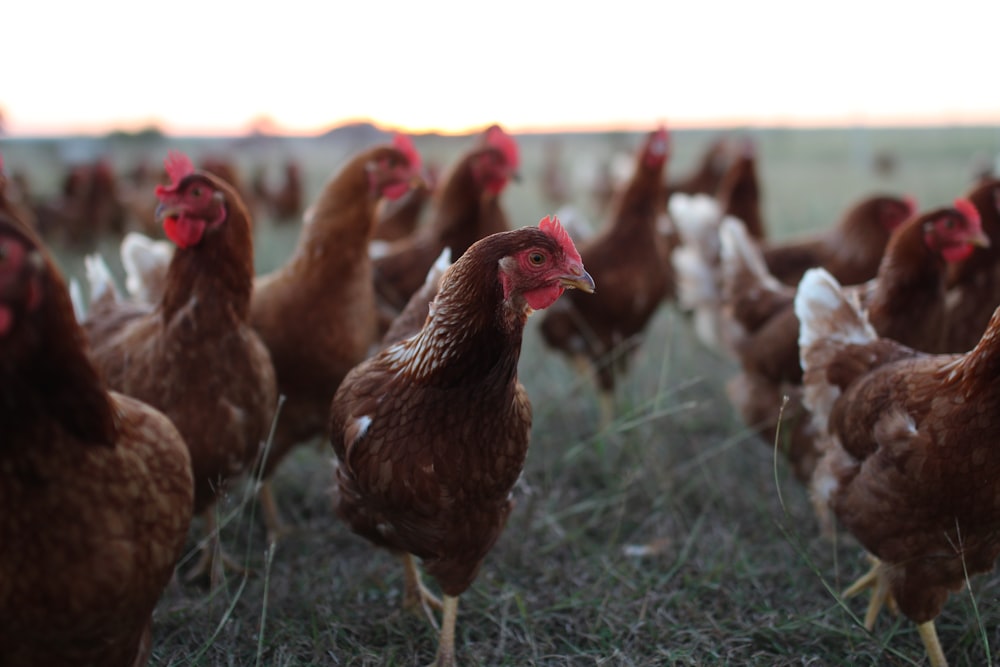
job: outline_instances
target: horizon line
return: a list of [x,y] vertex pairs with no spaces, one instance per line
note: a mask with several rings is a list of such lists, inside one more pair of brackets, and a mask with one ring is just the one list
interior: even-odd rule
[[[552,134],[589,134],[623,132],[645,132],[661,125],[671,130],[686,131],[694,130],[717,131],[794,129],[809,130],[875,128],[882,129],[909,128],[913,129],[947,127],[1000,127],[1000,114],[988,113],[967,114],[937,114],[922,116],[878,116],[858,115],[822,118],[813,117],[729,118],[634,121],[628,120],[589,123],[549,125],[541,124],[501,124],[511,134],[529,135]],[[447,129],[430,126],[409,126],[367,118],[351,118],[312,128],[288,128],[275,121],[248,124],[238,127],[204,127],[176,126],[158,119],[90,125],[72,125],[64,128],[44,127],[8,128],[0,139],[104,138],[115,133],[132,134],[154,131],[171,138],[248,138],[256,136],[284,138],[305,138],[318,137],[342,128],[360,125],[370,125],[381,131],[415,135],[466,136],[480,132],[491,123],[476,124]]]

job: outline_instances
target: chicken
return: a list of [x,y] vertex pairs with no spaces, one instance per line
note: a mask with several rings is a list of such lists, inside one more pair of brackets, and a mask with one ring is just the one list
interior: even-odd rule
[[162,413],[134,399],[109,391],[86,354],[84,335],[75,319],[65,284],[52,260],[28,227],[0,211],[0,433],[0,496],[4,510],[0,525],[0,639],[0,662],[7,667],[52,666],[142,667],[150,656],[152,613],[182,551],[192,514],[193,484],[188,453],[178,430]]
[[837,225],[817,234],[781,241],[767,242],[763,250],[764,259],[771,274],[785,284],[796,286],[806,270],[815,267],[824,267],[842,284],[850,285],[864,282],[874,277],[891,233],[914,214],[916,206],[912,199],[880,194],[866,197],[849,208]]
[[438,667],[455,665],[454,635],[458,596],[471,585],[483,561],[501,533],[513,506],[509,494],[524,465],[531,423],[530,399],[516,377],[525,320],[532,311],[548,307],[569,287],[592,293],[594,286],[571,240],[556,219],[544,218],[538,226],[494,234],[473,244],[445,273],[423,328],[413,336],[389,346],[351,371],[338,389],[331,407],[332,443],[339,461],[337,514],[359,535],[401,556],[406,566],[406,605],[425,606],[436,602],[420,582],[413,557],[419,558],[444,593],[441,630],[436,661]]
[[255,172],[251,189],[254,196],[272,218],[279,223],[295,221],[303,211],[303,185],[300,165],[296,160],[290,159],[284,163],[284,180],[279,188],[272,189],[268,187],[262,171]]
[[[875,276],[891,232],[915,211],[912,200],[880,195],[865,198],[850,207],[835,227],[824,233],[783,242],[759,241],[762,254],[760,270],[793,288],[805,270],[814,266],[824,266],[849,284],[864,282]],[[670,215],[679,234],[680,245],[672,250],[671,259],[677,282],[678,302],[682,308],[692,313],[697,337],[708,347],[736,357],[731,321],[722,311],[733,299],[722,294],[723,273],[729,268],[720,261],[719,229],[725,216],[720,203],[711,197],[674,194],[669,201]],[[788,358],[794,359],[793,365],[797,367],[797,355],[790,352]],[[767,306],[755,305],[757,311]],[[791,297],[784,300],[790,306]]]
[[332,177],[321,192],[290,259],[278,270],[256,279],[250,307],[250,321],[267,346],[277,374],[279,393],[286,397],[260,474],[264,482],[259,492],[264,516],[272,541],[285,531],[268,481],[278,465],[295,445],[327,434],[330,400],[346,373],[365,358],[376,340],[376,315],[371,263],[367,250],[377,203],[382,199],[400,199],[419,179],[420,157],[409,138],[398,134],[391,143],[384,143],[357,153]]
[[965,196],[973,203],[982,219],[982,228],[991,241],[989,248],[979,248],[967,258],[953,265],[949,275],[948,338],[945,348],[947,352],[966,352],[976,345],[984,330],[994,309],[1000,304],[1000,179],[990,178],[972,188]]
[[[799,385],[802,381],[798,344],[799,322],[793,307],[794,291],[767,274],[759,251],[739,223],[724,223],[721,233],[723,265],[723,293],[736,331],[727,338],[738,341],[736,348],[742,372],[726,385],[729,398],[748,425],[756,427],[768,446],[773,444],[784,395],[790,397],[783,416],[783,430],[788,436],[781,445],[797,476],[804,481],[810,479],[816,460],[814,434],[801,409]],[[976,209],[966,200],[956,200],[954,207],[940,207],[910,218],[893,234],[875,278],[867,283],[846,289],[856,291],[861,302],[868,310],[876,332],[927,352],[941,351],[944,342],[945,280],[947,265],[971,254],[977,245],[987,244]]]
[[839,521],[877,561],[873,570],[845,592],[847,596],[871,586],[874,590],[864,624],[872,630],[881,605],[888,602],[917,624],[932,666],[947,664],[933,624],[951,592],[964,586],[973,574],[990,571],[1000,551],[1000,485],[997,481],[1000,464],[995,443],[1000,436],[1000,365],[1000,308],[994,314],[978,345],[966,354],[928,355],[878,336],[858,306],[823,269],[808,270],[799,287],[794,306],[801,323],[800,346],[806,392],[805,401],[824,437],[820,441],[824,455],[811,484],[819,502],[827,503]]
[[615,212],[604,228],[581,244],[581,256],[602,289],[593,297],[577,298],[582,293],[572,292],[554,308],[545,314],[540,327],[545,343],[571,357],[581,368],[592,367],[596,372],[600,391],[602,424],[607,425],[613,415],[613,393],[617,375],[624,373],[628,354],[636,347],[638,338],[663,300],[673,294],[672,272],[669,266],[669,249],[667,241],[657,230],[657,222],[663,212],[664,168],[669,151],[667,130],[661,128],[647,135],[637,158],[633,177],[617,204]]
[[744,139],[736,155],[722,177],[715,194],[724,214],[736,217],[744,223],[752,236],[760,241],[768,236],[761,209],[760,183],[757,174],[757,155],[755,146],[750,139]]
[[209,571],[215,584],[218,576],[214,555],[218,542],[213,507],[228,480],[244,472],[255,460],[269,428],[277,400],[275,373],[267,350],[248,322],[253,278],[253,253],[249,215],[234,188],[216,176],[196,170],[184,154],[170,153],[165,164],[172,183],[156,188],[161,204],[157,214],[169,239],[178,245],[169,266],[163,296],[153,308],[101,297],[93,301],[84,326],[92,347],[92,357],[112,388],[144,401],[166,413],[183,435],[191,456],[195,487],[194,512],[205,517],[207,547],[190,577]]
[[714,195],[717,191],[720,184],[727,170],[729,161],[729,145],[726,137],[722,136],[715,139],[708,144],[694,168],[688,175],[675,181],[670,182],[668,188],[668,197],[676,193],[681,193],[689,195],[701,194]]
[[[433,186],[425,176],[420,183],[404,196],[394,201],[390,200],[382,200],[376,212],[376,221],[372,236],[372,244],[386,244],[408,237],[417,229],[421,217],[433,195]],[[374,256],[382,254],[383,250],[369,252]]]
[[475,241],[488,235],[509,229],[509,223],[499,199],[509,181],[517,175],[519,156],[516,141],[499,126],[492,126],[485,131],[477,144],[464,153],[436,189],[432,212],[428,223],[420,227],[411,235],[389,245],[385,252],[374,259],[374,278],[377,297],[383,317],[379,328],[383,334],[392,318],[406,305],[409,298],[423,283],[428,270],[445,247],[450,247],[453,257],[458,258]]

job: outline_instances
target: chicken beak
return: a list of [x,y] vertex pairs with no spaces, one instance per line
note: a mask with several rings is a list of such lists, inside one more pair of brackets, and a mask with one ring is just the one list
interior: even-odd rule
[[976,234],[967,241],[974,246],[982,248],[989,248],[991,244],[990,240],[983,230],[979,229]]
[[586,293],[593,293],[596,286],[591,276],[582,268],[574,269],[574,273],[560,277],[559,281],[562,287],[569,289],[578,289]]
[[163,220],[169,217],[179,217],[181,212],[179,207],[174,206],[170,206],[164,203],[160,203],[155,210],[155,219],[158,224],[162,224]]

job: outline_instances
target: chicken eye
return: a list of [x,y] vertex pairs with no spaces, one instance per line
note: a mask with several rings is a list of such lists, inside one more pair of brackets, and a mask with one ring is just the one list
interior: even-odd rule
[[955,220],[953,218],[949,217],[947,219],[946,217],[944,224],[946,229],[950,229],[954,228],[955,224]]
[[530,263],[535,266],[540,266],[545,262],[545,257],[543,253],[539,252],[531,252],[528,257]]
[[195,186],[191,191],[192,196],[199,198],[201,197],[203,193],[203,189],[199,186]]

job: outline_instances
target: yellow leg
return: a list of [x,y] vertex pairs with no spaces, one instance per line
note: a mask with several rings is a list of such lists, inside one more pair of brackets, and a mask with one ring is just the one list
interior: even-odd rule
[[247,570],[226,554],[222,548],[216,518],[215,507],[211,506],[203,514],[205,538],[199,559],[185,577],[186,582],[192,582],[208,574],[212,591],[220,584],[224,574],[223,567],[239,574],[246,574]]
[[404,567],[404,592],[403,605],[404,609],[416,611],[422,609],[433,627],[438,628],[432,610],[442,610],[442,601],[424,586],[414,557],[408,553],[404,553],[401,557]]
[[455,667],[455,627],[457,616],[458,597],[444,595],[443,600],[442,624],[437,653],[435,660],[431,667]]
[[922,640],[929,658],[931,667],[947,667],[947,661],[937,635],[935,626],[933,621],[929,621],[918,625],[918,631]]
[[852,597],[867,589],[872,589],[871,597],[866,612],[864,623],[867,630],[872,631],[877,617],[883,606],[888,607],[892,613],[897,613],[897,607],[889,589],[886,566],[876,558],[869,555],[868,559],[873,563],[871,569],[845,590],[841,595],[845,598]]
[[267,533],[267,538],[269,543],[276,542],[289,533],[290,529],[284,522],[281,517],[276,503],[271,485],[269,480],[266,479],[261,481],[260,487],[258,493],[258,497],[262,513],[262,517],[266,527]]

